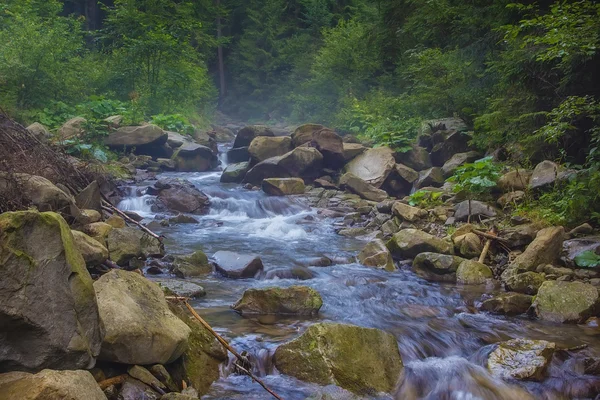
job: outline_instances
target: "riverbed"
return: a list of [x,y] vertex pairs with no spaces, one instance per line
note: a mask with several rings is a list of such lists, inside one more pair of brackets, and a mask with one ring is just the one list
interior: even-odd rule
[[[181,178],[189,181],[210,197],[211,205],[208,215],[198,216],[199,224],[183,224],[157,228],[156,232],[165,236],[165,248],[169,254],[186,254],[202,249],[209,257],[220,249],[261,256],[266,271],[306,264],[324,256],[334,261],[334,266],[309,268],[315,277],[302,281],[291,279],[228,279],[217,274],[191,279],[205,288],[207,295],[193,302],[195,308],[237,351],[247,351],[254,362],[255,373],[284,399],[303,399],[319,391],[321,387],[279,374],[269,361],[277,345],[296,337],[309,325],[318,321],[341,322],[382,329],[396,336],[405,368],[396,397],[383,394],[377,398],[422,399],[516,399],[511,384],[527,389],[536,399],[595,398],[600,391],[600,378],[583,374],[582,358],[600,355],[600,330],[584,326],[546,323],[533,320],[526,316],[508,317],[479,312],[478,307],[481,301],[500,290],[495,286],[461,286],[428,282],[414,275],[408,263],[401,263],[398,271],[390,272],[365,267],[350,261],[367,242],[337,235],[334,228],[340,219],[325,218],[301,196],[269,197],[262,192],[245,189],[240,185],[219,183],[220,171],[202,173],[163,173],[159,178]],[[544,382],[505,382],[490,375],[485,367],[487,357],[494,343],[513,338],[542,339],[556,342],[559,349],[587,345],[584,350],[556,352]],[[289,286],[298,284],[310,286],[321,294],[324,304],[317,318],[242,317],[229,308],[250,287]],[[248,377],[232,374],[229,366],[223,365],[221,377],[202,399],[271,399],[270,395]],[[149,221],[157,217],[151,209],[152,197],[142,192],[151,182],[142,182],[130,190],[132,196],[121,201],[120,208],[136,212]],[[161,279],[178,279],[172,276],[160,276]]]

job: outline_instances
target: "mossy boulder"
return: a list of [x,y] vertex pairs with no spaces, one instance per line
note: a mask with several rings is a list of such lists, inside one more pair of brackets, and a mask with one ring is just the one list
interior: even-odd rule
[[520,293],[504,293],[482,302],[481,307],[482,310],[498,314],[515,315],[521,314],[527,312],[532,303],[533,298],[532,296]]
[[504,379],[533,380],[539,381],[543,379],[548,366],[556,348],[555,343],[542,340],[515,339],[499,343],[495,350],[490,353],[487,363],[487,367],[493,375]]
[[458,283],[467,284],[482,284],[493,278],[493,272],[489,267],[482,263],[477,262],[472,260],[464,260],[458,267],[456,273],[456,279]]
[[23,211],[0,214],[0,272],[2,279],[0,286],[0,365],[0,371],[20,370],[29,371],[38,371],[44,368],[70,369],[91,368],[100,351],[104,331],[101,324],[92,280],[86,268],[84,259],[76,246],[70,228],[61,216],[52,212]]
[[298,338],[278,347],[274,356],[275,365],[280,372],[304,381],[312,382],[322,385],[334,384],[357,394],[374,394],[378,392],[391,392],[395,386],[403,369],[403,365],[396,340],[394,336],[381,330],[337,323],[318,323],[312,325]]
[[261,186],[263,191],[269,195],[278,196],[294,195],[303,194],[305,190],[304,180],[300,178],[268,178],[263,180]]
[[417,229],[403,229],[392,236],[392,238],[388,241],[387,246],[394,257],[399,258],[415,258],[419,253],[429,252],[452,255],[454,254],[454,249],[452,243],[443,239],[438,238],[432,235]]
[[537,316],[541,319],[556,322],[583,322],[589,317],[598,315],[600,308],[600,301],[597,287],[593,285],[581,282],[547,281],[540,286],[534,302],[532,306]]
[[205,253],[199,250],[191,254],[184,256],[176,256],[173,262],[173,273],[180,278],[185,278],[201,276],[212,273],[213,269]]
[[427,252],[418,254],[414,259],[412,267],[415,274],[425,279],[433,281],[450,282],[456,281],[456,273],[458,266],[466,259],[456,256]]
[[467,258],[472,258],[477,257],[482,253],[483,247],[481,240],[475,233],[470,232],[456,237],[455,237],[454,241],[455,249],[457,249],[460,255]]
[[287,288],[273,287],[246,290],[243,295],[231,308],[242,314],[267,314],[290,315],[316,315],[319,311],[323,303],[320,294],[315,290],[306,286],[292,286]]
[[129,227],[123,228],[113,228],[108,233],[106,241],[111,260],[122,266],[127,264],[132,258],[154,256],[160,256],[164,255],[164,249],[161,243],[155,238],[137,229]]
[[538,291],[538,290],[545,280],[545,274],[529,271],[527,272],[515,274],[509,277],[505,281],[505,285],[508,290],[520,293],[531,295],[535,295]]
[[89,236],[96,240],[101,244],[106,245],[106,239],[109,233],[113,228],[111,225],[104,222],[97,222],[95,223],[88,224],[83,227],[83,232]]
[[388,147],[380,147],[369,149],[356,157],[346,165],[345,170],[355,176],[376,188],[380,188],[393,170],[394,170],[396,163],[394,156],[393,150]]
[[13,372],[0,374],[0,400],[106,400],[107,398],[94,379],[90,372],[81,370],[55,371],[57,370],[44,369],[38,373],[34,374],[22,372]]
[[190,331],[187,348],[181,357],[174,362],[165,366],[172,377],[174,381],[179,383],[185,381],[190,386],[194,387],[200,395],[207,393],[212,383],[220,377],[219,365],[228,359],[227,351],[203,325],[193,317],[184,304],[171,302],[170,301],[169,306],[170,311],[186,324]]
[[100,359],[107,361],[128,364],[164,364],[175,361],[187,348],[190,331],[187,325],[170,312],[162,290],[157,284],[150,281],[139,274],[122,270],[112,270],[94,283],[101,320],[106,330],[101,352]]
[[185,143],[175,151],[172,158],[175,163],[177,171],[184,172],[202,172],[210,170],[218,165],[218,160],[211,148],[200,144],[189,142],[191,143]]
[[76,230],[72,230],[75,245],[81,254],[87,266],[90,267],[101,264],[108,259],[109,255],[108,249],[101,243],[82,232]]
[[358,255],[358,259],[360,263],[366,266],[384,269],[388,271],[394,271],[395,268],[391,254],[381,239],[376,239],[369,242]]
[[242,182],[246,174],[250,167],[250,162],[241,162],[228,165],[223,172],[219,180],[224,183],[238,183]]

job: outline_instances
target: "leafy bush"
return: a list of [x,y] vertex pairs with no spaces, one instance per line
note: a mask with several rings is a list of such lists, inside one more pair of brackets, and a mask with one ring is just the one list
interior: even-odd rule
[[430,208],[439,205],[443,204],[441,197],[443,193],[441,192],[434,192],[423,190],[418,190],[409,196],[409,205],[414,206],[418,206],[424,208]]
[[159,114],[151,117],[150,122],[151,123],[156,125],[167,131],[172,131],[191,135],[194,131],[194,127],[190,124],[188,119],[181,114]]

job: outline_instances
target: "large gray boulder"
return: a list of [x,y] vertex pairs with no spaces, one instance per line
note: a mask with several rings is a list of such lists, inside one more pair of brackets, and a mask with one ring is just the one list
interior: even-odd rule
[[447,178],[454,174],[455,171],[461,166],[466,163],[470,163],[475,161],[481,157],[481,153],[474,151],[459,153],[453,155],[450,159],[445,162],[441,168],[444,177]]
[[508,172],[499,178],[498,183],[499,188],[505,192],[509,192],[519,190],[523,191],[528,188],[532,173],[533,172],[523,169],[517,169]]
[[194,143],[186,143],[179,147],[173,156],[173,160],[175,161],[177,171],[184,172],[202,172],[210,170],[216,167],[218,163],[218,159],[210,148],[206,146]]
[[454,217],[456,221],[467,221],[469,216],[469,210],[472,219],[476,217],[494,217],[498,214],[498,210],[491,206],[483,202],[475,200],[470,201],[470,208],[469,205],[469,201],[467,200],[458,203],[455,207],[455,212]]
[[158,126],[149,124],[141,126],[128,126],[122,127],[113,132],[104,140],[104,144],[110,148],[115,150],[128,152],[135,148],[136,154],[143,154],[154,155],[159,152],[162,152],[162,146],[166,144],[168,139],[168,134]]
[[532,296],[520,293],[504,293],[483,301],[481,305],[482,310],[498,314],[515,315],[521,314],[527,312],[532,303],[533,298]]
[[125,227],[121,228],[114,228],[109,231],[106,240],[107,247],[109,252],[110,259],[121,266],[125,266],[133,258],[155,256],[159,257],[164,255],[164,249],[162,245],[157,239],[138,229],[130,227]]
[[493,273],[491,269],[484,264],[477,261],[471,260],[464,260],[458,267],[456,271],[456,277],[457,283],[472,285],[482,284],[493,278]]
[[258,273],[263,271],[263,264],[261,259],[257,255],[240,254],[229,251],[218,251],[213,255],[216,270],[223,275],[230,278],[253,278]]
[[313,148],[305,147],[299,147],[281,156],[273,157],[259,163],[249,170],[244,178],[244,182],[251,183],[255,185],[261,184],[264,179],[271,178],[286,178],[290,177],[307,178],[313,178],[319,175],[322,165],[323,157],[319,151]]
[[361,198],[372,201],[380,202],[388,198],[388,194],[383,190],[379,189],[360,178],[351,173],[346,173],[341,177],[339,182],[340,186],[344,188],[350,192],[359,195]]
[[338,169],[345,163],[343,139],[332,130],[327,128],[321,127],[318,125],[308,124],[300,127],[292,134],[292,139],[295,147],[306,146],[316,148],[323,156],[323,163],[326,168]]
[[76,230],[72,230],[72,234],[74,239],[74,244],[81,254],[86,264],[86,266],[91,267],[99,265],[108,259],[109,255],[108,249],[101,243],[82,232]]
[[207,196],[188,181],[178,180],[159,180],[155,185],[158,191],[157,202],[156,206],[159,211],[174,211],[184,213],[203,214],[207,213],[210,202]]
[[533,170],[529,183],[529,187],[532,189],[542,189],[551,187],[556,181],[565,179],[573,172],[566,170],[554,162],[546,160],[539,163]]
[[444,177],[441,168],[437,167],[433,167],[428,169],[420,171],[418,179],[413,183],[414,190],[420,189],[426,187],[441,187],[444,183]]
[[320,294],[312,288],[305,286],[293,286],[285,288],[274,287],[251,289],[246,290],[243,295],[231,308],[242,314],[266,314],[289,315],[316,315],[319,311],[323,303]]
[[272,157],[280,156],[285,154],[292,150],[292,139],[289,137],[276,137],[258,136],[252,140],[248,148],[248,152],[254,163],[260,162]]
[[396,165],[393,150],[388,147],[379,147],[367,150],[355,158],[346,165],[345,170],[377,188],[381,187]]
[[45,369],[35,374],[20,372],[11,372],[0,375],[0,400],[107,400],[106,396],[98,385],[90,372],[81,370],[69,371],[58,371]]
[[106,331],[101,350],[100,359],[107,361],[128,364],[167,364],[177,359],[187,348],[190,331],[187,325],[178,318],[171,312],[160,287],[139,274],[115,269],[104,275],[94,283],[101,320],[105,327]]
[[503,277],[509,274],[511,270],[526,271],[533,271],[538,266],[542,264],[552,264],[559,258],[564,240],[564,227],[550,227],[540,230],[537,234],[535,239],[529,245],[523,253],[516,257],[507,270],[503,273]]
[[407,259],[416,257],[420,253],[430,252],[443,254],[454,255],[453,243],[439,238],[417,229],[403,229],[392,236],[392,238],[388,241],[387,246],[394,257]]
[[0,285],[0,371],[22,370],[27,371],[38,371],[44,368],[75,369],[93,367],[99,353],[104,331],[100,323],[98,309],[91,278],[86,268],[84,260],[77,248],[70,229],[62,217],[52,212],[39,213],[34,211],[4,213],[0,215],[0,269],[2,276]]
[[298,379],[323,385],[334,384],[358,394],[370,394],[380,392],[392,392],[403,369],[402,362],[395,337],[381,330],[350,325],[331,323],[318,323],[310,326],[300,337],[278,347],[274,356],[275,365],[280,372]]
[[396,161],[409,167],[417,171],[422,171],[432,167],[431,159],[429,153],[425,148],[417,146],[413,146],[412,149],[407,152],[403,153],[396,153]]
[[86,119],[82,117],[74,117],[66,122],[59,128],[58,132],[60,140],[67,140],[80,137],[85,131],[85,127],[87,123]]
[[600,308],[600,301],[597,288],[589,284],[581,282],[545,281],[540,287],[534,302],[532,306],[537,316],[541,319],[549,321],[562,323],[569,322],[580,323],[585,321],[589,317],[598,315]]

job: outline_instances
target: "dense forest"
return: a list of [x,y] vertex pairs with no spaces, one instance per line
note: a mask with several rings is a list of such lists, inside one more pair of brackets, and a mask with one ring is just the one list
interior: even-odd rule
[[502,147],[510,161],[528,165],[549,157],[587,171],[568,187],[546,197],[548,204],[575,198],[572,204],[562,204],[562,219],[582,219],[576,204],[595,201],[600,183],[597,168],[600,111],[599,96],[600,5],[593,1],[545,1],[537,2],[488,1],[332,0],[216,0],[212,1],[138,0],[97,1],[91,0],[9,0],[0,5],[0,107],[23,122],[40,122],[53,130],[70,117],[83,115],[91,125],[112,114],[122,114],[130,124],[144,120],[184,131],[188,126],[209,124],[216,110],[245,121],[302,123],[308,121],[326,124],[341,132],[351,132],[403,151],[417,137],[422,120],[458,116],[474,131],[473,142],[484,150]]

